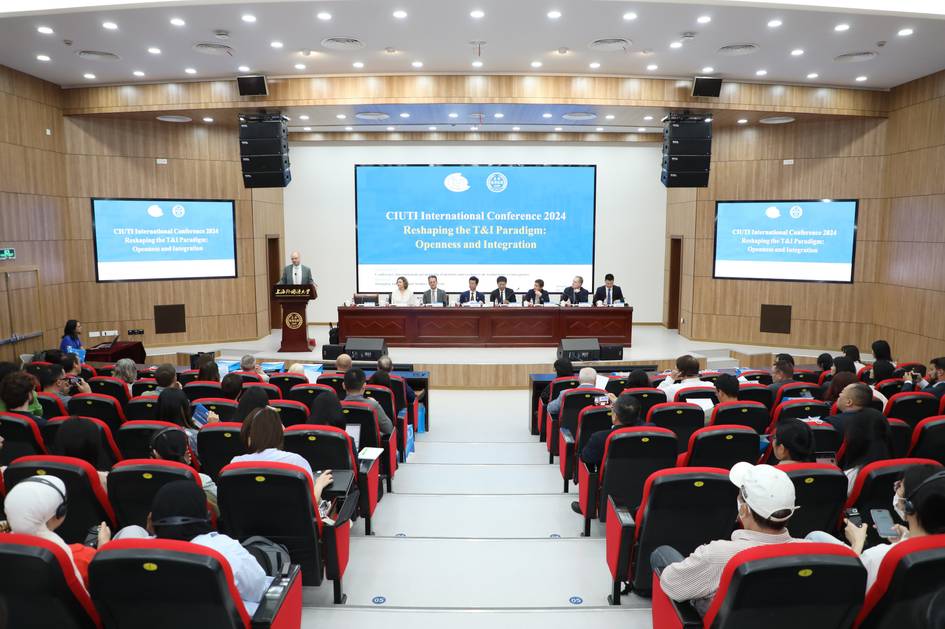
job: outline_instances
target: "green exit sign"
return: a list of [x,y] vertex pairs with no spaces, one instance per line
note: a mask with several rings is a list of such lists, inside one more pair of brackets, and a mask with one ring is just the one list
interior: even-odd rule
[[11,260],[16,260],[16,250],[13,248],[4,248],[0,250],[0,261]]

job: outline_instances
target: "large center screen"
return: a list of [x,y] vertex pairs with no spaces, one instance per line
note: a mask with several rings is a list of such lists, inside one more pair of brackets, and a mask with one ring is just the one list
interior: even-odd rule
[[852,282],[858,202],[854,200],[716,202],[716,219],[714,278],[726,278],[837,282]]
[[93,231],[97,278],[98,282],[115,281],[153,280],[236,277],[235,209],[233,201],[142,199],[92,199]]
[[570,285],[574,275],[582,275],[589,286],[593,276],[596,166],[459,166],[407,165],[389,166],[357,165],[356,170],[357,272],[358,291],[369,292],[394,290],[398,276],[406,276],[413,291],[427,290],[427,275],[438,275],[439,287],[453,293],[468,289],[468,276],[480,277],[480,290],[493,290],[496,276],[507,276],[509,288],[521,293],[531,288],[535,279],[544,279],[546,291],[557,292]]

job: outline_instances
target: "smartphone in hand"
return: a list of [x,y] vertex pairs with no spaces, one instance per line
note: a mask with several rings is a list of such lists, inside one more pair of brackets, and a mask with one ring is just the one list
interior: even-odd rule
[[884,538],[899,538],[899,533],[894,527],[894,521],[890,512],[884,509],[871,509],[870,512],[873,522],[879,535]]
[[855,507],[851,507],[844,512],[846,519],[850,521],[853,525],[858,527],[863,524],[863,520],[859,512]]

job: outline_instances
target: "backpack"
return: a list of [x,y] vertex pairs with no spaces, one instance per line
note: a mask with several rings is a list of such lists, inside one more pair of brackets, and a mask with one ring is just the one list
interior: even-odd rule
[[253,536],[243,541],[242,545],[258,562],[263,569],[267,576],[278,577],[288,575],[290,563],[290,556],[286,547],[262,536]]
[[332,327],[330,323],[329,332],[329,344],[335,345],[339,344],[339,329],[336,327]]

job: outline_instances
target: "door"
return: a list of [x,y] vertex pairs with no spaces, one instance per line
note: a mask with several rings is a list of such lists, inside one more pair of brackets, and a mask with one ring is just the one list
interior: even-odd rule
[[[282,260],[281,241],[279,236],[267,235],[267,264],[269,285],[277,283],[280,279],[283,268]],[[281,318],[281,306],[273,299],[270,290],[270,329],[281,329],[282,325]]]
[[670,243],[669,270],[668,303],[666,325],[667,329],[678,329],[680,316],[679,312],[680,302],[681,278],[682,237],[672,237]]
[[[13,267],[0,273],[0,360],[18,362],[21,354],[32,354],[46,347],[43,336],[43,324],[44,318],[41,308],[40,283],[38,270],[34,268],[17,268]],[[58,336],[54,345],[58,347]]]

